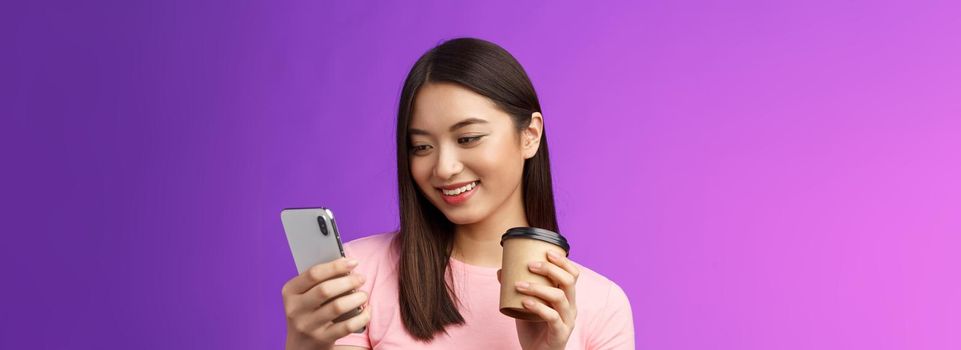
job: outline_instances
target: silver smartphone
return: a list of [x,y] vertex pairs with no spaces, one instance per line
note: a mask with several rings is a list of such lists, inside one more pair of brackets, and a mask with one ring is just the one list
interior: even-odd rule
[[[327,208],[320,207],[316,208],[286,208],[281,211],[281,218],[289,245],[299,274],[318,264],[330,262],[345,256],[341,239],[332,211]],[[332,322],[339,322],[350,318],[360,313],[363,310],[359,307],[336,318]],[[337,297],[356,292],[352,290]],[[355,333],[364,332],[362,328]]]

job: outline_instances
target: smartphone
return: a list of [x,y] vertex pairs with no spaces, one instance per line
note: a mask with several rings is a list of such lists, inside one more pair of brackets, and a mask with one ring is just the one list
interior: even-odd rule
[[[281,218],[285,233],[299,274],[318,264],[330,262],[345,256],[342,243],[333,213],[330,209],[322,207],[315,208],[286,208],[281,211]],[[334,319],[335,323],[348,319],[360,313],[363,309],[359,307]],[[353,290],[336,297],[343,296],[357,291]],[[360,333],[364,331],[364,327],[354,333]]]

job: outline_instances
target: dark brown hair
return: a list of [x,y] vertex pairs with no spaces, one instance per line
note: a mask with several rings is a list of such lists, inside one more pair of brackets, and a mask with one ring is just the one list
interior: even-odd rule
[[[529,126],[533,113],[541,110],[534,88],[523,68],[512,55],[494,43],[474,38],[458,38],[444,42],[425,53],[414,64],[405,81],[400,97],[396,133],[400,228],[394,244],[400,253],[399,270],[399,302],[402,320],[409,334],[420,341],[429,342],[449,324],[461,325],[466,322],[455,305],[456,296],[446,277],[448,272],[453,239],[454,225],[425,196],[414,183],[409,165],[410,145],[408,137],[408,128],[417,91],[426,83],[437,82],[455,83],[488,98],[511,117],[514,125],[519,132]],[[558,232],[552,188],[546,130],[542,134],[537,154],[525,161],[522,177],[523,202],[528,222],[531,226],[545,228]]]

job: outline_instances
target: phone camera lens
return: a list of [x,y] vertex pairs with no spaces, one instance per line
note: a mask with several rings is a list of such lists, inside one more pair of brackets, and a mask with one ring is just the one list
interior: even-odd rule
[[322,234],[326,236],[329,235],[326,222],[325,221],[323,217],[319,216],[318,215],[317,220]]

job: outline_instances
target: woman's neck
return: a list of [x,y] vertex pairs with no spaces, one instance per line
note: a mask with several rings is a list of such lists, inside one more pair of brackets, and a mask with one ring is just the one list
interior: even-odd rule
[[455,226],[454,245],[452,254],[454,258],[464,263],[471,265],[489,267],[501,267],[502,257],[502,247],[500,243],[501,236],[510,228],[521,226],[529,226],[520,195],[520,188],[499,208],[485,219],[476,223]]

